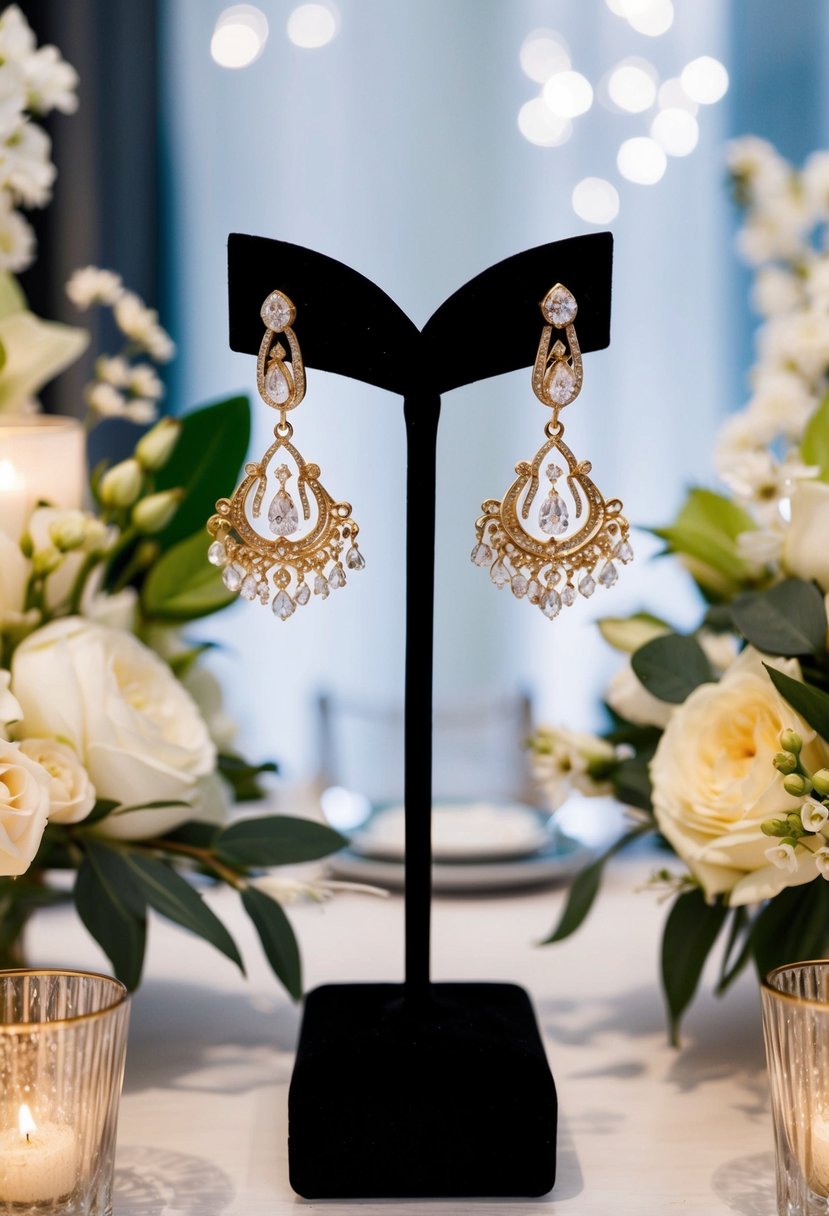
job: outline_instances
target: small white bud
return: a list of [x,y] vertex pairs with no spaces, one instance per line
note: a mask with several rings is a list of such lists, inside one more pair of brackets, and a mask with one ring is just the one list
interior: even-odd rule
[[127,507],[135,503],[140,494],[143,482],[143,475],[141,467],[137,460],[130,458],[110,468],[101,478],[99,493],[101,500],[106,506],[117,507]]

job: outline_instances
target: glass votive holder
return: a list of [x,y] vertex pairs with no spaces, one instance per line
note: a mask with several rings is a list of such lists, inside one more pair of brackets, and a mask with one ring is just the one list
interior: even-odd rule
[[778,1213],[782,1216],[829,1216],[829,960],[798,963],[778,967],[766,976],[760,989],[775,1138]]
[[103,975],[60,970],[0,971],[0,1216],[111,1216],[113,1171],[119,1100],[123,1078],[129,1010],[128,990],[119,982]]

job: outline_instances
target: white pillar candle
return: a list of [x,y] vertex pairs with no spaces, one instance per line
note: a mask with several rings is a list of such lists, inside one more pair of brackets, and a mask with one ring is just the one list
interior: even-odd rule
[[22,533],[32,509],[40,499],[58,507],[79,508],[83,504],[86,481],[85,432],[80,422],[75,418],[47,415],[36,415],[29,418],[0,418],[0,529],[17,541]]
[[20,1107],[19,1128],[0,1132],[0,1203],[34,1203],[52,1201],[68,1195],[74,1190],[77,1178],[77,1139],[72,1129],[67,1125],[50,1122],[35,1125],[27,1106]]

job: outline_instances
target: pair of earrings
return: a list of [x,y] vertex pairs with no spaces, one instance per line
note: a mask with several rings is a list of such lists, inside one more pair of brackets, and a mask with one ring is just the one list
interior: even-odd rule
[[[590,461],[578,461],[564,441],[560,413],[581,391],[584,371],[574,325],[578,305],[569,289],[557,283],[540,304],[544,324],[532,375],[532,387],[537,398],[553,412],[545,427],[546,439],[531,462],[521,461],[515,466],[517,476],[502,500],[485,500],[477,526],[472,562],[488,569],[493,583],[536,605],[550,620],[580,595],[589,599],[598,583],[609,588],[618,580],[618,565],[633,560],[628,524],[618,499],[605,500],[589,476]],[[305,374],[299,345],[293,329],[297,309],[286,295],[274,290],[262,304],[261,315],[266,327],[257,363],[257,388],[265,404],[279,412],[273,443],[258,462],[246,464],[244,478],[230,499],[220,498],[207,527],[213,539],[208,551],[209,561],[223,568],[224,585],[247,599],[270,605],[278,619],[287,620],[314,595],[323,599],[346,584],[347,573],[362,570],[366,563],[357,543],[359,528],[351,516],[351,504],[335,500],[321,484],[319,466],[306,462],[291,442],[294,429],[286,417],[305,397]],[[544,472],[551,485],[537,512],[538,536],[525,526],[539,490],[541,465],[550,457]],[[279,484],[266,508],[270,537],[264,537],[252,521],[260,519],[270,476]],[[287,483],[294,479],[305,529],[300,536],[299,511]],[[571,528],[570,507],[558,487],[563,481],[578,526]],[[554,329],[562,332],[566,341],[551,339]],[[271,474],[269,467],[277,458],[280,462]]]

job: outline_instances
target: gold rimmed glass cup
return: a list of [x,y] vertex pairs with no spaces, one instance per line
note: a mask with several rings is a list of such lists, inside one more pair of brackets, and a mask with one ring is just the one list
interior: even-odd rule
[[116,980],[102,975],[64,970],[0,971],[0,1216],[111,1216],[115,1143],[119,1102],[124,1070],[129,1006],[127,989]]

